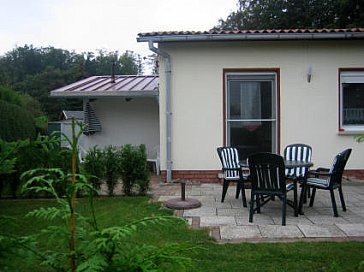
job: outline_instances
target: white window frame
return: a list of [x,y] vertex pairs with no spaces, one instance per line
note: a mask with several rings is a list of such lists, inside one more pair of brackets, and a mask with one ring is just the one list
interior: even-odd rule
[[339,95],[339,132],[344,133],[354,133],[352,134],[359,133],[363,133],[364,131],[364,125],[345,125],[343,122],[344,118],[343,113],[344,112],[343,105],[343,84],[346,83],[364,83],[364,69],[362,70],[354,70],[346,69],[344,70],[340,70],[339,73],[340,78]]

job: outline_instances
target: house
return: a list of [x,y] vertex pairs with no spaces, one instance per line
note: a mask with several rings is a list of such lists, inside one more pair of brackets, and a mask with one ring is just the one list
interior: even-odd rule
[[184,31],[139,33],[136,41],[148,43],[149,49],[161,57],[159,98],[160,104],[160,142],[162,175],[168,182],[177,178],[204,181],[218,181],[217,176],[221,167],[216,151],[217,146],[237,146],[242,159],[252,153],[266,151],[282,154],[285,146],[292,143],[305,143],[313,147],[313,166],[322,167],[330,167],[335,154],[351,146],[353,151],[346,170],[348,176],[364,177],[364,145],[356,142],[353,136],[364,133],[364,27],[354,29],[306,29],[284,30],[260,30],[185,32]]
[[[72,136],[72,119],[73,117],[76,122],[83,122],[83,111],[63,110],[62,111],[59,118],[60,121],[56,121],[48,122],[48,134],[50,135],[55,132],[59,132],[59,131],[66,135],[70,140]],[[56,134],[63,139],[61,142],[61,147],[69,147],[70,145],[64,138],[62,135]],[[77,132],[78,131],[78,127],[76,127]]]
[[84,117],[84,113],[83,111],[67,110],[63,110],[61,114],[60,120],[71,120],[73,117],[76,121],[77,120],[83,121]]
[[83,153],[95,146],[101,147],[110,146],[122,146],[126,144],[131,144],[135,145],[146,144],[149,159],[157,160],[159,155],[159,107],[158,96],[159,80],[158,76],[112,75],[110,76],[93,76],[60,88],[55,90],[51,91],[50,96],[56,98],[78,98],[83,100],[83,121],[87,126],[81,138],[79,147]]

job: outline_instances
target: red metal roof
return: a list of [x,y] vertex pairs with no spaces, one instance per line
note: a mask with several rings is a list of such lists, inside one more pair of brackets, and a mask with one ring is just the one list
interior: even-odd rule
[[152,41],[156,42],[185,41],[198,41],[202,40],[206,41],[221,40],[243,40],[250,39],[252,40],[257,39],[261,40],[292,39],[347,39],[364,38],[364,28],[353,28],[349,29],[275,29],[253,30],[220,30],[198,31],[165,31],[155,32],[139,33],[137,39],[139,42]]
[[56,97],[84,97],[107,96],[157,96],[159,89],[159,77],[156,75],[151,76],[129,75],[116,75],[114,81],[111,76],[93,76],[51,91],[51,96]]

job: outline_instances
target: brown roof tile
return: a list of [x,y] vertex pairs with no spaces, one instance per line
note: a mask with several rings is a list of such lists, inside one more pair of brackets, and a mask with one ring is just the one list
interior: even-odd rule
[[284,34],[295,33],[345,33],[364,32],[364,28],[352,28],[348,29],[273,29],[251,30],[220,30],[198,31],[165,31],[155,32],[139,33],[138,36],[141,37],[158,36],[181,35],[191,35],[212,34],[222,34],[220,35],[227,34],[265,34],[263,33],[277,34],[286,33]]

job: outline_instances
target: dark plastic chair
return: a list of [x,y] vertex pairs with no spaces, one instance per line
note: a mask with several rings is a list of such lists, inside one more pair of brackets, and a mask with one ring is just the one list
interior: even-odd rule
[[[312,188],[312,193],[310,201],[309,206],[312,207],[314,202],[316,191],[318,189],[326,190],[330,191],[332,206],[335,217],[338,217],[337,207],[335,199],[334,190],[338,188],[341,203],[343,211],[346,211],[346,205],[344,199],[342,188],[342,177],[344,169],[349,158],[351,153],[352,149],[346,149],[340,153],[335,156],[331,169],[328,171],[323,168],[320,168],[315,171],[310,171],[309,174],[315,177],[309,177],[304,184],[304,191],[308,188]],[[316,171],[321,169],[323,171]]]
[[238,198],[241,190],[242,194],[243,206],[247,208],[247,204],[245,191],[245,187],[244,183],[248,181],[248,176],[243,174],[242,169],[239,163],[239,157],[237,149],[232,147],[218,147],[217,150],[218,155],[222,164],[222,169],[224,176],[222,196],[221,202],[224,202],[225,197],[229,186],[230,182],[237,182],[236,189],[236,198]]
[[[270,153],[257,153],[248,157],[248,161],[250,173],[251,186],[252,186],[249,218],[249,222],[253,222],[253,215],[256,210],[260,214],[260,208],[271,200],[276,196],[281,200],[282,218],[282,225],[286,225],[286,215],[287,195],[284,158],[278,155]],[[254,207],[256,203],[256,208]],[[263,201],[263,203],[259,202]]]

